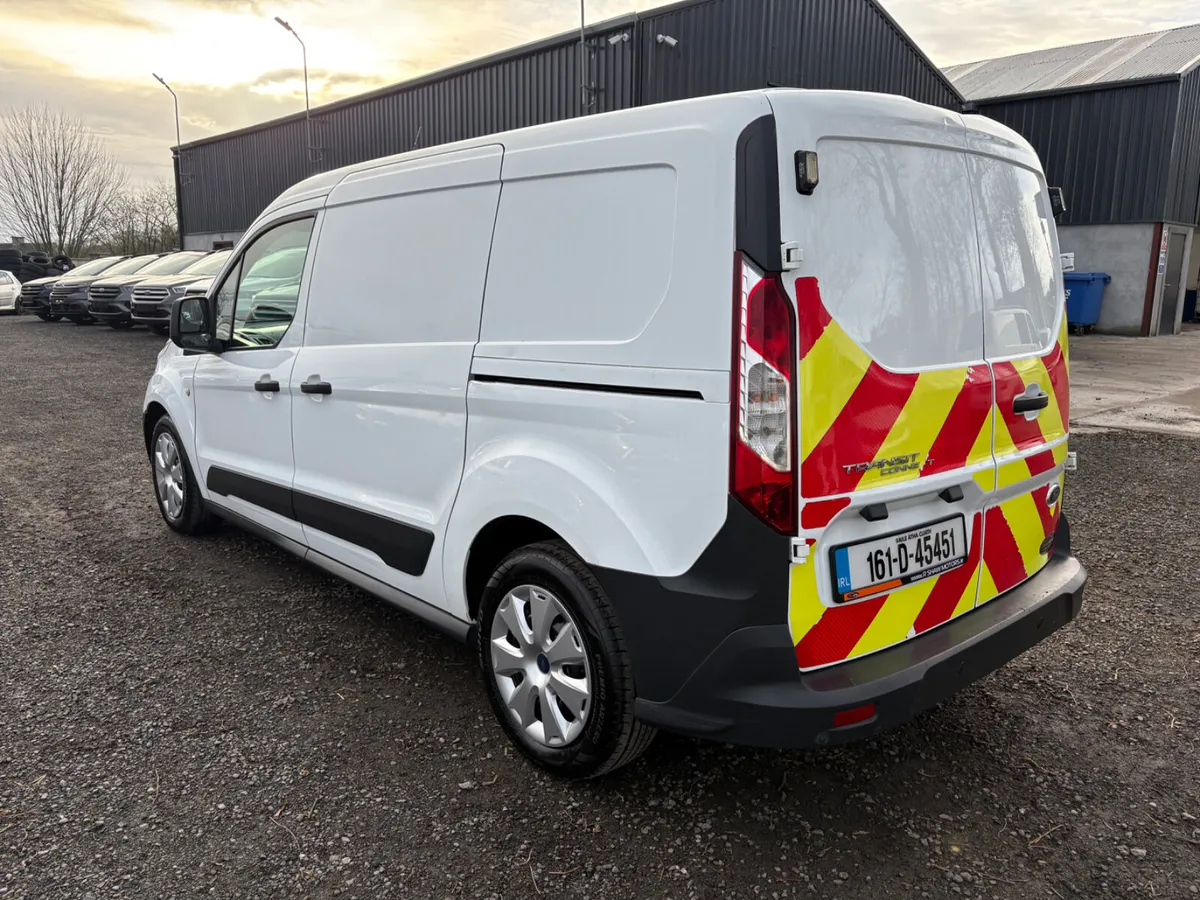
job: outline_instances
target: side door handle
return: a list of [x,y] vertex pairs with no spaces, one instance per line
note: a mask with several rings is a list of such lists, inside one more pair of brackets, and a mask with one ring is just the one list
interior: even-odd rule
[[[1049,395],[1040,386],[1035,384],[1026,389],[1024,394],[1015,398],[1013,404],[1013,414],[1020,414],[1035,413],[1048,407],[1049,403]],[[1036,389],[1033,393],[1030,389]]]
[[303,382],[300,386],[301,392],[308,394],[328,395],[332,393],[332,387],[330,383],[323,381],[316,381],[311,380]]
[[271,379],[270,374],[264,374],[254,385],[254,389],[259,392],[277,393],[281,389],[278,381]]

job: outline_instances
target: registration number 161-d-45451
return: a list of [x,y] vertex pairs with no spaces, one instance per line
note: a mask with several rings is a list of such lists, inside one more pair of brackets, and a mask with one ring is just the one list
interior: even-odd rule
[[957,516],[906,531],[836,548],[831,552],[836,602],[849,602],[892,591],[921,580],[937,576],[962,565],[967,555],[964,518]]

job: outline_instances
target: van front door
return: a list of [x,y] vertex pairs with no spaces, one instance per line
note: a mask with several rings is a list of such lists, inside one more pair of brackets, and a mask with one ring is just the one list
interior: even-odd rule
[[1042,174],[1017,162],[982,154],[971,156],[969,165],[976,206],[985,312],[985,351],[995,385],[995,430],[993,446],[997,479],[984,519],[985,546],[979,600],[983,604],[1035,575],[1048,561],[1061,508],[1062,480],[1067,451],[1069,408],[1068,367],[1064,291],[1056,232],[1047,188]]
[[[301,544],[304,533],[293,512],[291,490],[294,468],[291,425],[294,399],[288,388],[300,341],[299,328],[292,329],[307,248],[315,221],[311,215],[276,225],[253,239],[217,290],[217,336],[226,343],[222,353],[200,356],[194,378],[198,472],[215,504]],[[273,281],[267,290],[258,290],[263,270],[279,272],[280,259],[287,260],[289,277]]]

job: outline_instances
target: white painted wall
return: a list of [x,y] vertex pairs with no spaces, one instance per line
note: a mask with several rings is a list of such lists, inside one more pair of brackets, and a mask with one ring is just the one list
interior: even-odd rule
[[1113,277],[1106,290],[1097,330],[1106,333],[1140,335],[1152,252],[1157,254],[1157,248],[1153,248],[1154,224],[1120,225],[1062,226],[1058,229],[1061,251],[1075,253],[1075,272],[1104,272]]
[[213,249],[213,242],[229,241],[235,244],[244,232],[239,230],[238,232],[216,233],[184,234],[183,249],[208,251]]

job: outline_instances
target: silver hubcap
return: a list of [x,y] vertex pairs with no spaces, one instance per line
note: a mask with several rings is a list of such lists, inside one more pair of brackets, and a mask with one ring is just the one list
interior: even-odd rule
[[532,740],[544,746],[559,747],[569,744],[581,734],[591,708],[590,669],[579,629],[561,602],[549,591],[533,585],[522,585],[512,589],[502,600],[492,621],[491,634],[491,661],[498,690],[514,721]]
[[168,431],[158,435],[154,449],[154,471],[159,501],[165,514],[173,521],[179,518],[183,511],[185,494],[185,481],[181,458],[174,438]]

